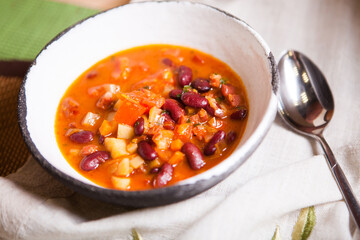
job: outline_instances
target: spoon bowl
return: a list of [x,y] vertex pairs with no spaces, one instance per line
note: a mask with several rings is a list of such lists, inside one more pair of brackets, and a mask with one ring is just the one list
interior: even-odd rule
[[323,136],[323,132],[325,128],[330,121],[334,112],[334,100],[329,86],[324,76],[320,70],[311,60],[301,53],[293,50],[288,50],[281,58],[278,65],[280,80],[279,88],[277,93],[278,99],[278,113],[288,125],[298,132],[314,138],[319,141],[323,149],[330,168],[342,194],[350,212],[359,228],[360,228],[360,207],[354,194],[342,170],[330,148]]
[[281,84],[278,94],[279,98],[279,110],[280,114],[289,125],[303,133],[310,134],[318,134],[322,132],[331,119],[334,111],[334,103],[332,94],[324,76],[318,68],[311,60],[301,53],[294,51],[288,51],[281,59],[278,65]]

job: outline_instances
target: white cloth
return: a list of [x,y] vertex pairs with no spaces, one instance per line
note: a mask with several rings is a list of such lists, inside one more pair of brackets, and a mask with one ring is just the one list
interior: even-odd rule
[[[5,178],[0,178],[0,239],[129,239],[132,227],[136,229],[145,240],[160,239],[271,239],[277,225],[283,239],[290,239],[300,209],[315,205],[316,223],[309,239],[360,239],[360,235],[350,217],[345,204],[319,147],[314,141],[299,135],[287,129],[277,117],[268,134],[256,152],[237,170],[225,180],[211,189],[197,196],[182,202],[156,208],[132,209],[117,207],[87,198],[70,190],[54,179],[31,158],[21,170]],[[359,140],[360,128],[358,117],[360,113],[360,82],[358,78],[360,71],[360,25],[359,2],[355,0],[292,1],[284,0],[273,1],[259,0],[248,1],[222,0],[201,1],[218,7],[243,19],[262,35],[277,58],[283,50],[291,48],[302,51],[316,62],[327,78],[335,99],[336,107],[334,116],[325,134],[330,146],[336,149],[335,154],[346,175],[358,199],[360,199],[360,144]]]

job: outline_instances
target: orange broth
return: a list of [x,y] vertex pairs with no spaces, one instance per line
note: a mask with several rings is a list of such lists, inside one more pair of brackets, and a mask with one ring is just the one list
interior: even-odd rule
[[[55,130],[58,145],[64,157],[74,169],[86,178],[103,187],[124,190],[144,190],[154,188],[153,180],[158,173],[151,173],[152,168],[161,169],[161,165],[167,162],[175,152],[170,148],[159,151],[159,156],[153,161],[146,161],[137,168],[130,168],[129,174],[122,176],[111,166],[126,157],[131,160],[134,156],[138,156],[137,151],[115,159],[111,158],[98,166],[95,170],[84,171],[80,166],[81,161],[87,155],[81,154],[82,148],[90,144],[96,146],[98,151],[109,151],[103,143],[99,143],[99,128],[112,112],[118,98],[116,97],[109,108],[103,109],[96,106],[103,92],[95,96],[89,96],[89,89],[106,84],[115,84],[120,86],[120,91],[115,94],[127,93],[141,89],[145,89],[165,98],[169,98],[169,91],[173,88],[183,89],[177,80],[179,65],[184,65],[192,69],[193,79],[221,75],[221,84],[231,85],[236,89],[236,94],[241,99],[241,103],[236,106],[229,104],[228,98],[221,95],[221,89],[223,85],[218,89],[214,87],[207,93],[203,93],[202,96],[213,94],[217,101],[227,114],[222,117],[205,116],[209,121],[194,124],[188,119],[200,111],[200,109],[185,106],[185,116],[182,124],[188,124],[192,131],[201,124],[206,130],[202,140],[192,132],[191,136],[186,136],[175,134],[170,141],[174,141],[179,138],[184,143],[188,141],[194,143],[202,151],[213,134],[219,130],[223,130],[227,134],[233,130],[237,135],[236,139],[229,143],[225,139],[216,144],[217,149],[214,155],[204,157],[205,165],[199,169],[194,170],[190,166],[185,155],[181,161],[172,164],[173,173],[167,185],[171,185],[210,169],[230,155],[237,146],[246,127],[247,117],[240,120],[234,120],[230,118],[230,114],[242,107],[248,111],[248,102],[245,88],[240,78],[228,65],[213,57],[197,50],[185,47],[159,44],[136,47],[114,54],[98,62],[78,77],[66,91],[61,101],[56,115]],[[86,130],[94,133],[93,141],[87,143],[73,143],[67,133],[69,129]],[[73,113],[69,114],[62,104],[68,98],[73,99],[78,105]],[[90,111],[99,117],[92,126],[82,124],[84,117]],[[114,178],[131,179],[127,185],[117,186],[114,182]],[[214,121],[222,126],[213,129],[209,126],[215,126]],[[112,133],[109,137],[116,138],[116,133]],[[150,140],[151,144],[156,148],[156,144]],[[126,139],[127,144],[134,140]],[[165,64],[164,59],[170,60]],[[148,113],[144,112],[146,119]],[[151,134],[146,138],[151,139]]]

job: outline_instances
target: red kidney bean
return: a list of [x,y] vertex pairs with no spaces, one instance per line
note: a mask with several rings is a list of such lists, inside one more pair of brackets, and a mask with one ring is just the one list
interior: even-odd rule
[[204,110],[206,110],[208,114],[212,116],[213,118],[215,115],[215,110],[209,105],[208,104],[205,108],[204,106]]
[[234,112],[230,115],[230,118],[236,120],[242,120],[246,118],[247,114],[247,109],[245,108],[240,108],[240,109]]
[[81,143],[79,144],[91,142],[93,139],[94,134],[90,131],[78,131],[80,132],[76,132],[70,135],[70,140],[76,143]]
[[164,120],[163,125],[164,129],[169,130],[173,130],[175,127],[175,121],[171,118],[169,114],[165,113],[162,115],[164,116]]
[[160,168],[156,167],[154,169],[153,167],[150,171],[151,174],[154,174],[159,172],[160,170]]
[[134,127],[134,132],[136,136],[141,136],[144,132],[144,118],[140,117],[139,117],[137,121],[135,122]]
[[137,151],[140,156],[145,160],[147,161],[151,161],[157,158],[158,156],[157,152],[153,149],[151,145],[146,141],[141,141],[138,143],[138,147]]
[[237,133],[233,131],[229,131],[227,134],[226,140],[227,144],[230,144],[234,142],[237,136]]
[[80,163],[80,168],[85,171],[88,171],[96,169],[99,165],[109,159],[110,159],[110,153],[105,151],[97,151],[83,158]]
[[169,97],[176,100],[180,100],[181,99],[182,91],[181,89],[174,89],[169,92]]
[[195,79],[195,80],[191,82],[191,87],[192,87],[197,90],[199,90],[197,91],[201,93],[208,92],[211,88],[211,87],[208,80],[203,78],[199,78]]
[[105,137],[102,135],[100,135],[98,140],[99,144],[103,145],[104,143]]
[[204,154],[207,156],[213,155],[215,153],[216,149],[215,143],[216,144],[225,138],[226,134],[223,130],[219,130],[219,131],[215,133],[215,134],[212,138],[206,145],[204,149]]
[[170,113],[171,118],[176,122],[177,122],[180,117],[185,114],[184,108],[183,110],[180,105],[176,100],[170,99],[166,99],[164,104],[163,104],[162,108]]
[[162,58],[162,63],[170,67],[174,67],[175,65],[172,60],[171,60],[168,58],[164,58],[163,60]]
[[172,179],[173,171],[174,170],[172,166],[168,163],[164,163],[160,170],[160,171],[154,179],[153,184],[153,186],[159,188],[157,187],[162,187],[166,186],[168,182]]
[[200,108],[205,108],[209,103],[207,99],[199,94],[194,92],[185,92],[187,93],[183,93],[181,97],[181,101],[186,105],[191,107]]
[[178,76],[178,81],[180,85],[180,86],[184,87],[185,85],[189,85],[191,83],[192,79],[192,72],[191,68],[183,65],[179,67]]
[[204,162],[203,156],[199,148],[195,145],[192,143],[189,142],[185,143],[181,149],[181,150],[185,155],[189,164],[192,169],[197,170],[201,168],[205,165],[205,160]]

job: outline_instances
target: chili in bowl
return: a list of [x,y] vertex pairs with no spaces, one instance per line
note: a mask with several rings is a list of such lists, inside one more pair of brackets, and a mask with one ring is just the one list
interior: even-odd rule
[[[179,201],[200,193],[221,181],[243,163],[259,144],[270,126],[276,114],[276,100],[274,92],[277,75],[274,60],[268,47],[258,34],[242,21],[217,9],[201,4],[185,2],[149,2],[126,5],[101,13],[81,22],[66,30],[44,48],[29,71],[22,85],[19,95],[19,121],[24,138],[33,155],[44,168],[66,184],[85,195],[112,203],[137,207],[162,205]],[[126,21],[131,17],[134,21]]]

